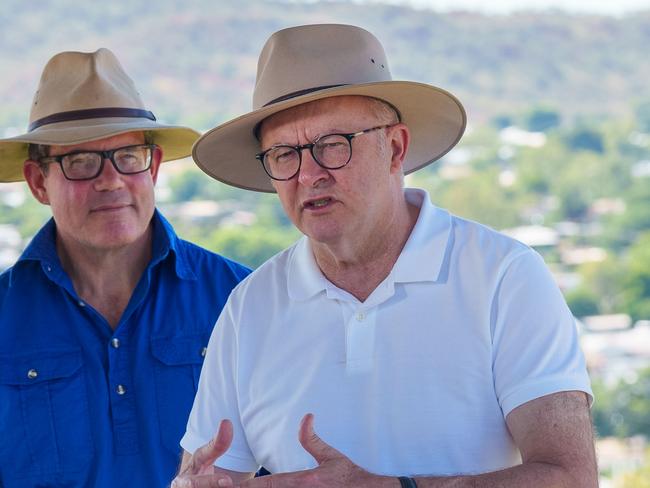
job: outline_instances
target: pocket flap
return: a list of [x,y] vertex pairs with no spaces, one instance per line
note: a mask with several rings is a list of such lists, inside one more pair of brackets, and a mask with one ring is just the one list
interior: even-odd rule
[[42,382],[72,376],[82,365],[82,358],[80,350],[45,350],[26,354],[4,355],[0,356],[0,383],[10,385],[30,385]]
[[151,349],[153,356],[163,363],[169,365],[177,365],[202,364],[210,334],[204,334],[158,337],[151,339]]

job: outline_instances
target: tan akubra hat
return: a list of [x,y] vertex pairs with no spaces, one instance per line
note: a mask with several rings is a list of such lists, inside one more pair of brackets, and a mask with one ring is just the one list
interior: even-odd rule
[[190,155],[192,143],[201,135],[190,128],[158,124],[152,112],[146,110],[133,82],[124,71],[114,54],[108,49],[102,48],[93,53],[63,52],[52,57],[43,70],[38,89],[35,95],[30,114],[28,132],[22,135],[0,140],[0,182],[23,181],[22,169],[24,160],[28,157],[28,144],[69,145],[91,141],[133,131],[151,131],[154,142],[162,148],[164,161],[182,158]]
[[398,110],[402,122],[407,124],[411,132],[411,145],[404,166],[405,173],[413,172],[433,162],[449,151],[460,140],[466,125],[466,114],[460,102],[445,90],[426,84],[407,81],[393,81],[383,47],[371,33],[358,27],[348,25],[322,24],[294,27],[278,31],[269,38],[260,55],[253,98],[253,111],[208,131],[195,143],[192,154],[197,165],[210,176],[232,186],[263,192],[274,192],[271,181],[254,155],[261,150],[254,131],[262,120],[280,111],[302,104],[332,96],[359,95],[377,98],[386,101]]

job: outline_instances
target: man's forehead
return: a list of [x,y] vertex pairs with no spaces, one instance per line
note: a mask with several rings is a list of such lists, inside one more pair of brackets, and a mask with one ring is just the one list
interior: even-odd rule
[[54,145],[50,146],[50,155],[56,155],[78,150],[82,150],[86,149],[91,150],[105,150],[124,146],[132,144],[139,144],[144,142],[145,138],[144,132],[140,131],[134,131],[97,139],[77,144],[69,145]]

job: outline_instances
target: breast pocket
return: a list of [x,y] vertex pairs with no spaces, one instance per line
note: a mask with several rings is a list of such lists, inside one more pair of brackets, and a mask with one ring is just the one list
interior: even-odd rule
[[175,454],[180,452],[180,440],[185,431],[187,421],[197,389],[200,372],[209,337],[208,333],[201,334],[167,337],[158,337],[151,340],[151,353],[156,358],[155,375],[158,415],[160,425],[161,443]]
[[80,350],[42,350],[28,354],[0,355],[0,362],[0,430],[2,437],[0,444],[0,465],[11,470],[5,474],[12,477],[40,477],[51,479],[56,475],[85,469],[93,453],[82,357]]

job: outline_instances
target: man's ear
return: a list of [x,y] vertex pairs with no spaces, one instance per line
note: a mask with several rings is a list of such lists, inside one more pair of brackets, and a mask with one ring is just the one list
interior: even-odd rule
[[399,123],[388,129],[388,138],[389,150],[391,158],[391,173],[398,172],[402,172],[402,167],[405,160],[410,142],[410,132],[407,126],[403,123]]
[[159,146],[155,146],[154,150],[152,155],[151,172],[154,185],[156,184],[157,180],[159,167],[162,162],[163,154],[163,150]]
[[42,204],[49,205],[50,203],[45,184],[46,176],[42,167],[38,162],[27,159],[23,165],[23,174],[33,196]]

